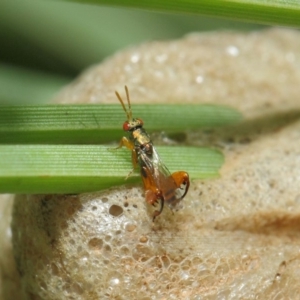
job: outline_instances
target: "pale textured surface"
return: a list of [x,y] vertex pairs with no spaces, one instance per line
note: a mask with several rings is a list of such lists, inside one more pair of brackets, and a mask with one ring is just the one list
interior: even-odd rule
[[66,103],[117,103],[114,90],[123,91],[125,84],[129,86],[131,97],[134,103],[141,102],[149,103],[174,102],[220,103],[229,105],[237,108],[245,114],[250,116],[270,112],[270,106],[275,109],[295,107],[299,96],[300,68],[300,42],[299,35],[296,31],[270,30],[263,33],[255,32],[247,34],[227,33],[220,33],[192,34],[183,39],[169,42],[154,42],[141,45],[121,52],[97,66],[92,67],[62,93],[57,97],[56,101]]
[[[129,86],[133,104],[139,102],[204,102],[228,104],[241,110],[249,120],[236,128],[203,134],[195,132],[188,133],[188,142],[195,145],[210,143],[223,147],[227,160],[221,171],[221,178],[210,181],[194,181],[184,202],[185,207],[174,215],[166,209],[153,225],[151,221],[151,210],[144,201],[142,188],[138,186],[115,188],[105,192],[75,196],[20,196],[16,199],[13,226],[15,249],[19,270],[22,275],[23,299],[290,299],[295,299],[299,296],[300,196],[300,123],[297,119],[299,115],[300,51],[300,37],[298,32],[283,30],[273,30],[260,33],[214,33],[190,36],[179,41],[147,44],[120,53],[98,66],[92,68],[57,97],[56,102],[115,102],[114,89],[122,91],[125,83]],[[4,271],[9,275],[9,266]]]

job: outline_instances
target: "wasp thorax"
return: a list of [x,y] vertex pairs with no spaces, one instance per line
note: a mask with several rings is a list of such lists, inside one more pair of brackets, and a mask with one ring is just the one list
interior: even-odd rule
[[143,121],[141,119],[137,118],[133,119],[129,121],[125,121],[123,125],[123,130],[126,131],[130,131],[143,126]]

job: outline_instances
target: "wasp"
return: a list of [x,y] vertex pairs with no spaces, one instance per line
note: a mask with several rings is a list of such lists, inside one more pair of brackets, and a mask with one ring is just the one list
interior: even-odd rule
[[123,137],[116,149],[120,148],[124,146],[130,150],[131,150],[133,168],[127,177],[132,173],[138,165],[140,168],[140,173],[142,178],[145,191],[145,196],[146,202],[154,206],[160,201],[160,206],[159,210],[155,210],[153,214],[153,220],[162,213],[165,202],[172,210],[184,198],[188,191],[190,183],[188,173],[184,171],[178,171],[171,174],[165,164],[163,163],[158,154],[147,131],[143,127],[144,124],[141,118],[133,118],[128,88],[125,86],[126,95],[128,106],[128,110],[126,107],[121,97],[117,91],[115,93],[125,112],[128,119],[123,124],[123,130],[129,133],[129,137]]

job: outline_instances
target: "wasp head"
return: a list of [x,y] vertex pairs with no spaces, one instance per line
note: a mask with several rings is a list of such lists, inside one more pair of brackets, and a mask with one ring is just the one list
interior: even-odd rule
[[124,122],[123,126],[123,130],[126,131],[131,131],[137,128],[139,128],[143,126],[143,124],[144,124],[142,120],[138,118],[133,118],[135,119],[128,120]]

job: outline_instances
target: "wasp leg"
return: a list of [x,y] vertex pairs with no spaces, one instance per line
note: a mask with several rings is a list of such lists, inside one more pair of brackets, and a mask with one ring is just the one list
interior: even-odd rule
[[164,198],[162,195],[161,191],[160,191],[156,188],[155,190],[149,189],[151,190],[146,190],[145,195],[146,201],[150,204],[154,206],[158,203],[158,200],[160,200],[160,208],[159,210],[155,210],[153,214],[153,221],[154,221],[156,217],[160,215],[163,210],[164,206]]
[[150,190],[146,190],[145,193],[145,198],[147,203],[151,205],[156,206],[157,202],[158,204],[158,199],[160,199],[159,197],[161,193],[157,190],[157,191]]
[[183,171],[178,171],[173,173],[172,173],[171,177],[172,177],[176,184],[177,188],[181,190],[180,197],[180,199],[183,199],[187,193],[190,185],[189,174]]
[[125,178],[126,181],[134,171],[138,164],[138,161],[136,152],[134,148],[134,144],[129,140],[125,137],[123,137],[120,141],[119,145],[115,148],[109,148],[109,150],[116,150],[121,148],[124,146],[128,149],[132,151],[132,161],[133,167],[132,169]]
[[137,154],[134,148],[132,150],[132,163],[133,167],[131,171],[128,174],[125,179],[126,181],[134,171],[136,168],[138,164],[138,161]]
[[162,196],[160,199],[160,208],[159,210],[155,210],[153,214],[153,218],[152,221],[154,222],[156,217],[160,215],[162,213],[164,206],[164,199]]
[[116,150],[122,148],[124,146],[130,150],[133,150],[134,148],[134,144],[129,140],[125,137],[121,137],[123,138],[121,139],[118,146],[114,148],[109,148],[109,150]]

